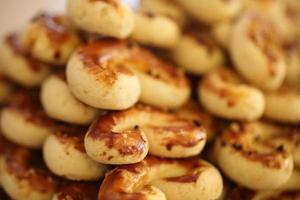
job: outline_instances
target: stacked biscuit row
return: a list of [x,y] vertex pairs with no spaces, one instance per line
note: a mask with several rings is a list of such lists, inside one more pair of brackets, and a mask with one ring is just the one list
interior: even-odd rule
[[151,199],[155,200],[266,199],[300,199],[300,97],[298,90],[300,86],[300,4],[298,0],[209,0],[142,0],[134,6],[119,0],[67,0],[65,15],[42,13],[34,17],[23,30],[8,34],[2,39],[0,47],[0,101],[2,105],[0,123],[1,128],[0,143],[0,184],[4,192],[0,191],[0,199],[29,200],[137,200]]

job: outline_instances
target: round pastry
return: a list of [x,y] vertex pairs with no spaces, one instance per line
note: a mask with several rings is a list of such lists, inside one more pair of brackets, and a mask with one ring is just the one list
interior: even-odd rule
[[52,199],[53,200],[97,200],[97,194],[100,186],[98,183],[90,182],[66,182],[58,191],[54,196]]
[[33,18],[21,36],[21,42],[25,49],[27,49],[35,59],[54,65],[62,65],[66,64],[69,57],[75,48],[79,45],[80,41],[75,31],[68,27],[65,17],[57,15],[47,13],[43,13]]
[[[73,54],[68,63],[66,74],[70,90],[78,99],[87,104],[94,107],[104,109],[115,109],[120,110],[128,108],[136,103],[140,96],[140,85],[138,77],[126,66],[127,62],[123,57],[127,55],[122,52],[128,53],[126,46],[126,44],[118,41],[109,40],[101,41],[89,44],[80,48]],[[121,58],[122,65],[120,62]]]
[[268,118],[278,122],[296,124],[300,122],[300,99],[299,90],[283,86],[278,90],[273,92],[269,92],[265,94],[265,99],[266,103],[264,115]]
[[284,59],[284,54],[281,47],[281,41],[280,41],[277,29],[268,21],[259,15],[252,13],[247,13],[239,19],[233,26],[231,37],[230,52],[236,68],[243,77],[253,84],[265,90],[275,90],[279,88],[284,80],[286,68],[286,65]]
[[180,118],[174,114],[162,111],[142,104],[139,104],[127,110],[111,112],[100,117],[91,125],[85,137],[85,148],[89,156],[93,159],[101,163],[114,164],[126,164],[140,162],[147,154],[149,148],[149,153],[158,156],[176,158],[182,158],[197,155],[201,152],[206,142],[206,132],[200,124]]
[[0,64],[2,73],[14,81],[23,86],[28,87],[38,86],[48,74],[49,72],[48,66],[39,62],[32,58],[30,54],[23,49],[25,48],[21,46],[20,39],[19,35],[15,34],[8,34],[2,41],[0,45]]
[[216,70],[206,75],[199,84],[198,91],[199,100],[206,109],[213,114],[220,117],[227,119],[243,120],[250,121],[255,120],[261,117],[264,111],[265,105],[265,101],[264,96],[261,91],[260,91],[254,87],[246,85],[243,82],[236,73],[228,68],[223,67]]
[[268,130],[263,126],[261,126],[257,123],[233,123],[228,127],[216,141],[214,151],[218,165],[226,176],[240,185],[256,190],[269,190],[276,189],[286,183],[292,175],[293,169],[293,157],[283,139],[281,144],[277,141],[271,141],[274,135],[272,131]]
[[42,105],[49,117],[62,121],[74,124],[87,124],[91,123],[93,119],[95,119],[98,113],[96,109],[89,106],[83,103],[82,103],[73,96],[67,84],[64,72],[49,76],[42,84],[40,96]]
[[184,33],[180,39],[177,44],[174,48],[172,52],[172,56],[177,65],[181,66],[188,72],[192,74],[199,75],[206,73],[220,66],[224,63],[224,56],[222,51],[211,37],[208,32],[191,30]]
[[161,48],[172,48],[178,41],[180,37],[180,31],[179,27],[176,22],[166,16],[158,13],[152,12],[139,12],[135,14],[136,20],[135,26],[131,35],[132,39],[137,41],[140,43]]
[[242,1],[240,0],[232,0],[228,1],[220,0],[212,0],[206,1],[208,0],[179,0],[179,4],[180,2],[185,9],[194,17],[198,20],[206,23],[211,24],[215,23],[219,21],[223,21],[233,17],[234,16],[238,13],[241,7]]
[[126,4],[119,0],[102,0],[98,1],[92,0],[68,0],[66,7],[67,14],[70,19],[78,28],[88,32],[101,34],[118,38],[125,38],[129,36],[134,28],[134,24],[135,20],[134,15],[132,11]]
[[58,187],[58,182],[56,178],[47,169],[42,161],[41,155],[37,152],[31,151],[27,149],[13,145],[5,149],[4,157],[0,163],[0,168],[1,172],[0,177],[2,182],[2,186],[5,191],[12,199],[19,200],[50,200]]
[[39,100],[38,93],[33,91],[22,91],[15,94],[9,105],[3,108],[0,121],[2,131],[4,136],[9,140],[22,146],[33,148],[41,148],[43,143],[46,138],[51,132],[53,124],[53,120],[49,119],[42,109]]
[[76,51],[71,58],[68,64],[66,73],[69,86],[72,92],[78,99],[87,104],[94,107],[104,109],[122,110],[130,107],[136,103],[139,99],[148,104],[164,108],[174,108],[179,107],[185,103],[188,99],[190,94],[190,89],[188,81],[183,72],[158,58],[148,51],[136,45],[129,42],[125,42],[114,40],[100,40],[100,41],[83,46]]
[[149,156],[146,159],[137,164],[121,166],[113,170],[107,174],[100,188],[98,199],[105,200],[113,199],[117,200],[126,199],[144,199],[167,200],[165,199],[180,200],[184,199],[205,200],[216,199],[221,195],[223,186],[222,178],[218,170],[209,163],[197,158],[191,158],[179,160],[171,159],[165,159]]
[[78,127],[65,125],[57,128],[54,133],[48,136],[44,143],[43,149],[43,153],[44,159],[48,168],[55,174],[66,178],[72,180],[97,180],[104,176],[105,171],[106,167],[94,161],[87,156],[84,146],[84,139],[85,129]]
[[175,1],[171,1],[173,2],[171,4],[169,0],[141,0],[140,3],[140,7],[141,11],[159,13],[168,17],[172,19],[181,27],[186,23],[187,19],[186,13],[185,12],[181,6]]

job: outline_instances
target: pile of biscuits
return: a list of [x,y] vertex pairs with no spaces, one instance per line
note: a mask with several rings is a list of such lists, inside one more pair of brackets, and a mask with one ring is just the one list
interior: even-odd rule
[[133,4],[120,0],[67,0],[65,15],[43,12],[38,14],[21,30],[7,34],[0,42],[0,97],[1,109],[0,128],[0,199],[29,200],[218,200],[291,200],[300,199],[300,0],[139,0]]

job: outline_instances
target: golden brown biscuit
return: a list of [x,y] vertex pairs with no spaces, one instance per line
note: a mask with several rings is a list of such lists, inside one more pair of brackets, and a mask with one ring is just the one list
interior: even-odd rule
[[213,39],[208,32],[201,30],[187,30],[183,35],[175,46],[172,51],[172,56],[177,65],[182,67],[188,72],[195,75],[201,75],[207,73],[212,70],[223,65],[224,61],[224,55],[222,51],[218,45]]
[[43,162],[42,157],[39,152],[32,151],[25,148],[19,147],[12,144],[5,149],[5,153],[0,166],[1,172],[0,176],[3,188],[8,194],[12,198],[16,200],[50,200],[58,187],[58,182],[57,178],[48,171]]
[[181,34],[178,24],[168,17],[158,13],[141,11],[135,14],[136,21],[135,26],[131,35],[131,38],[136,41],[143,44],[152,46],[160,48],[171,48],[175,46],[179,40]]
[[47,116],[43,110],[39,101],[39,96],[37,91],[24,90],[16,93],[12,99],[9,105],[3,108],[0,121],[2,131],[4,136],[9,140],[22,146],[33,148],[41,148],[43,143],[47,136],[51,133],[54,122]]
[[71,125],[62,125],[54,129],[52,134],[48,136],[44,143],[43,148],[43,153],[44,159],[48,168],[55,174],[66,178],[72,180],[83,180],[87,181],[94,180],[98,180],[104,176],[105,171],[107,167],[96,162],[89,158],[84,147],[84,137],[86,130],[85,128]]
[[264,111],[265,105],[265,99],[262,92],[256,88],[250,85],[245,84],[241,78],[232,70],[229,68],[222,67],[206,75],[199,84],[198,89],[198,97],[204,108],[213,114],[220,117],[227,119],[237,120],[252,121],[257,119],[261,117]]
[[282,130],[277,128],[277,127],[254,122],[252,123],[232,123],[228,128],[224,130],[221,136],[216,139],[214,153],[218,165],[226,176],[240,185],[256,190],[274,190],[284,185],[290,178],[292,174],[294,166],[292,151],[290,149],[290,142],[287,141],[280,137]]
[[86,124],[90,124],[96,117],[98,113],[98,110],[87,105],[81,102],[73,96],[67,84],[66,78],[64,72],[59,72],[61,73],[51,75],[44,81],[42,85],[40,94],[41,102],[46,113],[52,118],[62,121],[74,124],[79,124],[83,125]]
[[93,107],[104,109],[120,110],[128,108],[135,104],[138,100],[151,105],[163,108],[176,108],[181,106],[188,100],[190,93],[190,88],[189,83],[184,73],[170,64],[160,59],[147,50],[135,44],[128,42],[109,39],[103,39],[96,42],[80,47],[73,55],[69,61],[66,74],[68,83],[71,91],[79,100]]
[[38,86],[48,74],[49,72],[48,66],[32,58],[32,57],[28,52],[24,50],[24,48],[21,44],[19,35],[14,33],[5,36],[5,38],[1,41],[0,48],[0,60],[1,70],[3,74],[17,83],[23,86],[27,87],[31,87]]
[[242,1],[240,0],[232,0],[228,1],[220,0],[208,0],[210,1],[204,0],[179,0],[179,2],[188,12],[191,15],[198,20],[209,24],[212,24],[217,22],[226,20],[231,18],[238,14],[242,6]]
[[140,162],[148,153],[159,156],[174,158],[182,158],[197,155],[201,152],[206,142],[206,132],[202,125],[179,117],[174,114],[163,111],[146,105],[139,104],[131,108],[123,111],[111,112],[98,118],[90,127],[85,138],[85,148],[89,156],[93,159],[101,163],[114,164],[126,164]]
[[221,194],[223,186],[221,175],[215,167],[206,161],[197,158],[177,159],[166,159],[149,156],[146,159],[137,164],[121,166],[108,173],[103,182],[100,188],[98,199],[105,200],[113,199],[116,200],[133,199],[140,200],[144,199],[167,200],[165,199],[180,200],[185,199],[204,200],[217,199]]
[[33,18],[27,26],[21,35],[21,42],[25,49],[27,49],[35,59],[39,60],[45,63],[48,63],[54,65],[62,65],[66,64],[69,57],[75,48],[80,44],[80,40],[75,31],[68,27],[67,20],[64,16],[47,13],[41,13]]
[[282,41],[276,28],[272,23],[264,18],[260,15],[253,13],[245,13],[242,17],[241,16],[233,26],[231,37],[230,49],[230,53],[234,63],[234,66],[243,77],[251,83],[265,90],[275,90],[280,87],[284,80],[286,72],[286,66],[282,49]]
[[126,4],[119,0],[68,0],[67,2],[66,9],[67,15],[69,18],[78,28],[88,32],[101,34],[102,35],[110,36],[123,39],[129,36],[132,31],[134,27],[135,21],[134,15],[132,11]]

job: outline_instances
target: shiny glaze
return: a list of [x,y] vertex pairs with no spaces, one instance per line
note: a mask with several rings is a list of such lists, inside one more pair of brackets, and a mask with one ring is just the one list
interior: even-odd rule
[[[141,137],[141,130],[143,126],[149,127],[155,130],[155,133],[162,134],[168,132],[173,134],[169,137],[165,137],[162,143],[168,150],[171,150],[173,146],[192,147],[198,145],[202,141],[206,139],[205,131],[203,127],[190,121],[184,120],[173,114],[148,106],[141,104],[139,104],[131,108],[123,111],[111,112],[102,116],[91,125],[87,136],[93,139],[105,142],[107,147],[117,149],[121,155],[141,154],[146,145],[146,141]],[[129,118],[140,117],[144,115],[150,118],[148,119],[154,119],[157,117],[162,117],[170,123],[167,125],[160,125],[151,124],[151,120],[142,124],[138,124],[126,130],[115,132],[114,129],[117,125]],[[141,126],[141,129],[138,127]]]
[[120,41],[112,39],[104,39],[92,43],[87,45],[80,48],[77,52],[84,65],[90,73],[95,74],[98,80],[106,83],[109,85],[114,82],[119,74],[124,74],[129,76],[134,75],[133,71],[136,71],[145,73],[152,77],[176,86],[188,86],[188,82],[183,73],[175,68],[170,64],[158,58],[153,54],[149,51],[143,48],[138,46],[136,43],[124,41]]
[[[126,111],[122,111],[118,112],[111,112],[98,118],[90,127],[88,131],[88,136],[95,140],[104,141],[106,145],[109,149],[116,149],[122,155],[130,155],[137,154],[141,155],[146,147],[146,142],[141,135],[141,131],[138,126],[132,127],[131,129],[125,130],[121,133],[113,130],[119,121],[126,117]],[[107,158],[110,159],[112,158]]]
[[182,175],[173,177],[174,176],[162,178],[166,181],[171,182],[175,182],[183,184],[188,184],[197,182],[201,173],[207,166],[196,158],[190,158],[177,160],[173,159],[168,159],[151,156],[147,156],[144,160],[139,163],[135,164],[121,166],[112,171],[108,173],[103,182],[100,189],[98,196],[98,200],[147,200],[147,195],[139,191],[142,190],[152,194],[153,191],[150,185],[152,181],[156,179],[160,179],[160,177],[148,177],[152,173],[156,174],[156,169],[159,175],[160,174],[159,169],[163,164],[164,165],[172,167],[172,165],[178,165],[186,169],[187,173]]
[[195,133],[199,130],[199,126],[197,124],[191,123],[188,125],[172,127],[155,127],[153,128],[156,134],[165,134],[163,133],[169,132],[176,133],[174,137],[166,138],[164,140],[163,145],[165,145],[168,150],[171,151],[174,146],[191,147],[196,146],[201,141],[205,140],[206,138],[204,135]]

